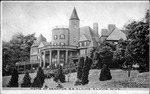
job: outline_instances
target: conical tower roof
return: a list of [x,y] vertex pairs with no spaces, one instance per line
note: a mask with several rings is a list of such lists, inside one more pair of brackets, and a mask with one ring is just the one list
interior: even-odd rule
[[40,35],[37,39],[33,44],[32,47],[35,46],[39,46],[41,42],[46,42],[46,38],[41,34]]
[[74,8],[71,15],[70,20],[79,20],[79,18],[75,8]]

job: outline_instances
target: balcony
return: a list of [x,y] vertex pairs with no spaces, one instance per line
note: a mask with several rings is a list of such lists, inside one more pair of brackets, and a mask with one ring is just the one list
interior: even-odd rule
[[77,49],[78,47],[77,46],[67,45],[50,45],[46,46],[42,48],[41,49],[41,50],[48,49]]
[[68,29],[70,27],[68,26],[58,25],[60,26],[56,26],[52,27],[52,30],[57,29]]

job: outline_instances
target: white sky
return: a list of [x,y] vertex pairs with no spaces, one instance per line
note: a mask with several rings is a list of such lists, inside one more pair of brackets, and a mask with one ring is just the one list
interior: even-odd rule
[[70,17],[74,7],[76,8],[80,21],[80,27],[85,26],[90,26],[91,28],[94,26],[92,26],[94,22],[98,22],[99,26],[99,35],[100,33],[102,28],[107,28],[108,24],[115,24],[118,28],[122,29],[124,25],[127,21],[132,19],[139,20],[144,17],[146,9],[149,9],[149,2],[147,1],[142,2],[138,1],[134,2],[135,1],[129,2],[124,2],[122,1],[118,2],[112,1],[114,2],[105,1],[107,2],[97,1],[93,2],[91,1],[89,2],[85,1],[79,2],[75,1],[70,2],[66,1],[55,2],[49,1],[51,2],[46,1],[44,2],[38,1],[40,2],[31,1],[33,2],[9,2],[3,1],[2,4],[1,8],[2,18],[2,40],[6,41],[10,40],[13,34],[19,32],[23,32],[23,34],[30,34],[35,32],[37,38],[42,33],[45,38],[46,36],[48,43],[51,39],[51,33],[52,27],[56,26],[57,25],[63,25],[68,26],[69,24],[69,19]]

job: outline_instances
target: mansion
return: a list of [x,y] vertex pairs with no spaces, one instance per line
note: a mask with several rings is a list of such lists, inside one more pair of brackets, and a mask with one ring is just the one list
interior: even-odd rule
[[118,29],[115,25],[111,24],[108,25],[108,29],[102,29],[101,34],[101,36],[99,36],[98,31],[98,23],[93,23],[93,28],[92,28],[88,26],[80,27],[80,20],[77,13],[76,9],[74,8],[70,17],[69,22],[69,26],[56,26],[52,29],[52,33],[51,42],[47,42],[46,38],[41,34],[33,44],[31,47],[30,54],[30,61],[28,64],[32,65],[32,67],[40,66],[44,68],[54,68],[59,64],[63,66],[70,64],[70,63],[77,64],[79,57],[84,56],[88,56],[90,55],[90,51],[95,47],[97,47],[101,43],[105,41],[109,41],[113,43],[115,43],[120,39],[126,39],[126,35],[123,31]]

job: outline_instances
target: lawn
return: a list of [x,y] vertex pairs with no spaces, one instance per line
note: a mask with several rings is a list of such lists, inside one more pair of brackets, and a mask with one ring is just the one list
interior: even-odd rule
[[[64,88],[84,88],[82,89],[89,88],[102,88],[100,89],[109,88],[149,88],[149,81],[150,77],[149,76],[149,72],[141,73],[139,73],[139,72],[135,70],[131,71],[131,75],[132,76],[128,77],[128,72],[124,70],[116,69],[118,70],[111,70],[112,79],[107,81],[99,81],[99,77],[100,73],[101,70],[93,69],[94,70],[90,70],[89,77],[89,83],[86,85],[74,86],[74,82],[76,81],[77,73],[75,72],[76,73],[71,73],[70,80],[69,82],[63,83],[62,84]],[[54,83],[53,78],[49,78],[51,79],[45,79],[45,81],[44,85],[46,85],[50,88],[57,88],[55,87],[59,84],[55,82]],[[2,78],[3,82],[2,86],[5,88],[9,81],[11,77],[10,76],[6,76]],[[19,75],[19,86],[22,82],[22,80],[24,76],[24,74],[20,74],[22,75]],[[33,80],[36,75],[36,73],[30,73],[30,75],[32,79],[32,82]],[[67,79],[67,74],[66,76],[66,81]]]

